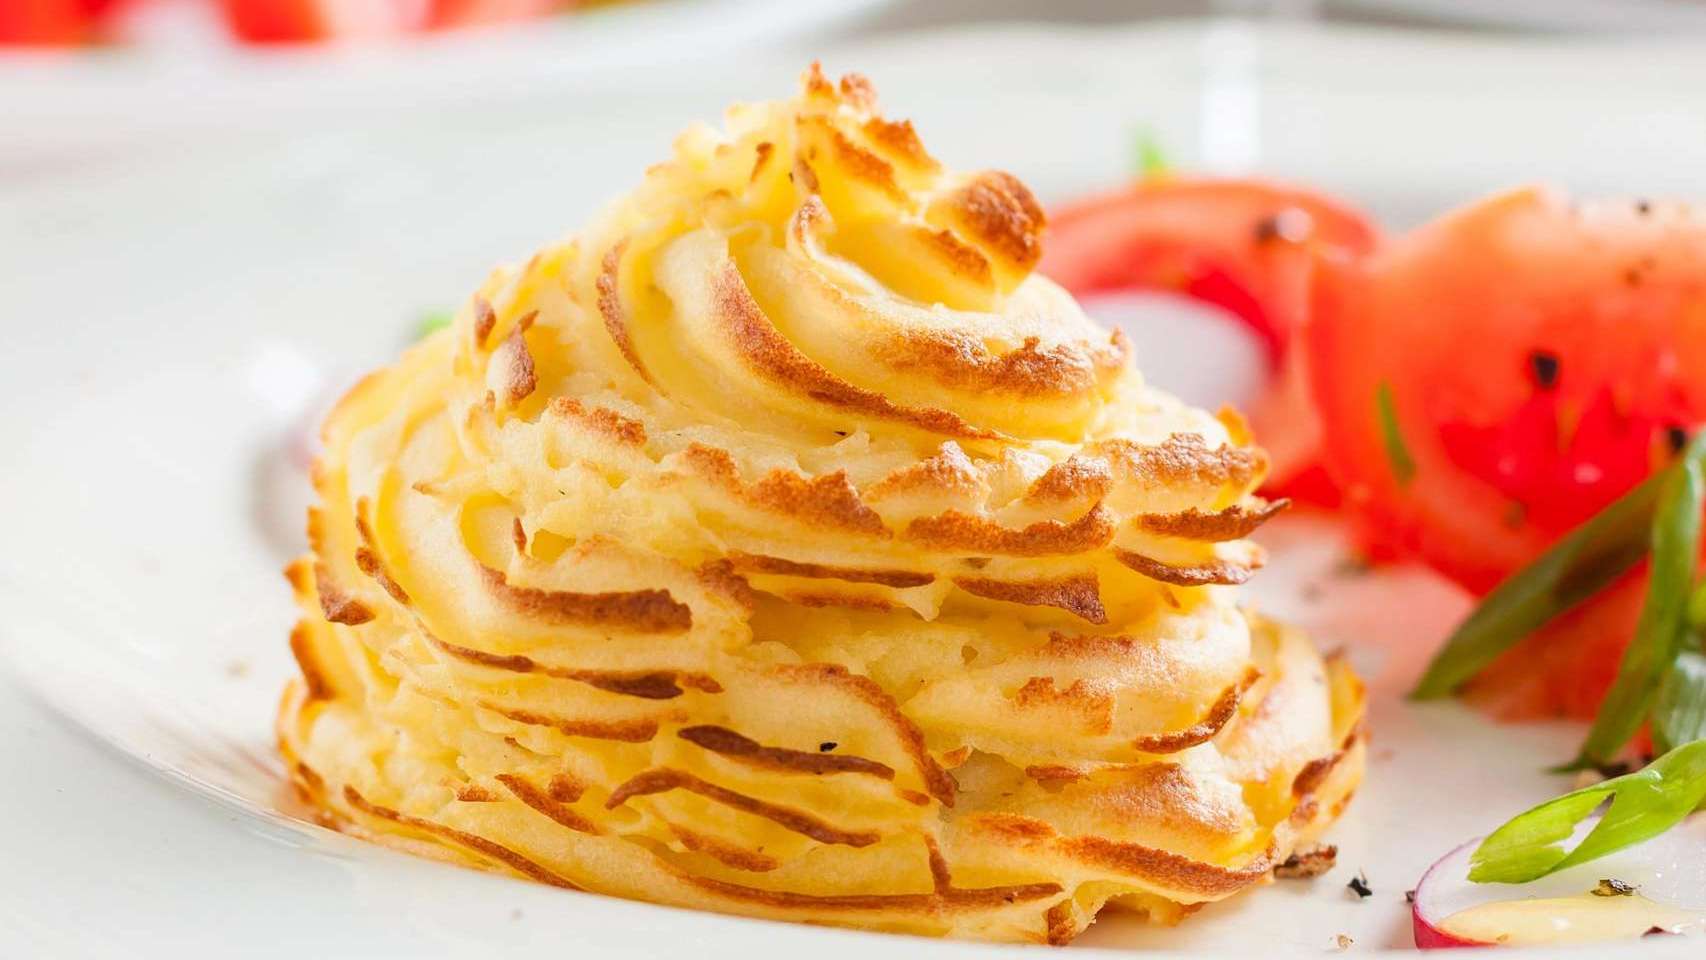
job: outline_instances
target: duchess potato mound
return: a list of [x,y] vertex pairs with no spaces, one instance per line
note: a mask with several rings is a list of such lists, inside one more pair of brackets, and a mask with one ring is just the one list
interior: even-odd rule
[[796,99],[732,109],[726,133],[693,128],[638,186],[572,239],[492,276],[446,329],[354,387],[326,420],[309,525],[312,551],[288,570],[304,614],[290,641],[302,671],[283,696],[278,734],[295,786],[329,824],[390,846],[568,888],[761,917],[994,940],[1066,943],[1112,901],[1165,923],[1257,883],[1339,814],[1362,773],[1361,684],[1298,634],[1242,612],[1235,592],[1264,559],[1245,537],[1281,506],[1252,496],[1266,464],[1234,415],[1210,416],[1143,385],[1125,339],[1092,323],[1064,291],[1033,271],[1045,239],[1044,213],[1025,186],[1005,172],[950,172],[927,152],[909,123],[883,119],[863,78],[828,81],[814,66]]

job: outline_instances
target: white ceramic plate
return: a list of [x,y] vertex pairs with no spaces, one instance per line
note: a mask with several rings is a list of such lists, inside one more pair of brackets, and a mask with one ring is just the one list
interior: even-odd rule
[[[569,893],[405,858],[282,815],[269,721],[288,663],[284,637],[292,616],[278,569],[298,548],[304,486],[291,441],[331,390],[400,348],[423,309],[456,303],[497,259],[522,257],[635,179],[689,117],[711,117],[726,100],[785,94],[806,55],[776,52],[723,67],[562,78],[481,91],[460,106],[344,108],[330,127],[296,122],[265,142],[186,138],[176,158],[152,152],[132,164],[0,188],[0,505],[0,631],[19,686],[0,690],[0,766],[10,777],[0,808],[0,956],[441,956],[553,951],[593,956],[861,956],[875,949],[942,957],[998,949],[748,921]],[[1053,200],[1123,177],[1135,127],[1155,129],[1181,163],[1303,176],[1402,222],[1502,183],[1544,175],[1590,190],[1700,194],[1706,126],[1686,91],[1706,89],[1706,67],[1687,49],[1511,45],[1336,32],[1257,32],[1231,24],[1129,32],[941,34],[823,52],[831,69],[863,69],[950,163],[1008,166]],[[1566,753],[1577,731],[1564,726],[1494,727],[1456,705],[1407,706],[1397,696],[1466,601],[1425,572],[1403,569],[1347,578],[1331,527],[1294,520],[1271,531],[1274,562],[1258,581],[1257,601],[1350,648],[1376,692],[1368,783],[1332,837],[1342,850],[1336,871],[1312,882],[1284,882],[1205,910],[1174,930],[1107,916],[1072,949],[1152,947],[1199,955],[1321,953],[1345,933],[1358,951],[1409,947],[1405,892],[1432,858],[1563,785],[1539,770]],[[1190,366],[1192,351],[1152,305],[1127,319],[1151,376],[1208,403],[1250,388],[1235,368]],[[1357,902],[1343,887],[1363,870],[1376,896]]]

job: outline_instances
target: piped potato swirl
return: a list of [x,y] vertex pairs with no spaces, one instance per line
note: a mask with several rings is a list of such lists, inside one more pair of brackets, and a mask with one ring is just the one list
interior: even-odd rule
[[1045,237],[1044,213],[1024,185],[1004,172],[952,173],[926,152],[910,124],[883,119],[862,77],[831,83],[814,66],[795,100],[734,108],[725,132],[693,128],[639,186],[572,239],[493,275],[446,329],[355,386],[326,420],[309,525],[312,551],[288,570],[304,613],[290,640],[301,670],[281,704],[279,738],[296,788],[330,825],[412,851],[567,887],[733,913],[928,934],[1066,943],[1112,901],[1164,923],[1254,884],[1337,817],[1362,774],[1362,686],[1340,660],[1320,657],[1305,637],[1240,610],[1235,590],[1264,560],[1246,536],[1282,506],[1253,496],[1265,464],[1236,415],[1209,416],[1144,385],[1124,338],[1095,325],[1060,287],[1033,272]]

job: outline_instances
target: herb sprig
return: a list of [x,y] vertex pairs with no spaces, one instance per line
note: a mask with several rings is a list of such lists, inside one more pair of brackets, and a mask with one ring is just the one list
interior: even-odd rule
[[1666,474],[1651,477],[1564,537],[1529,566],[1505,580],[1482,601],[1435,656],[1411,696],[1416,699],[1446,698],[1527,635],[1593,596],[1633,566],[1647,553],[1650,526]]
[[1405,487],[1413,480],[1417,468],[1400,428],[1393,391],[1389,383],[1381,382],[1376,390],[1376,411],[1381,433],[1382,443],[1395,479],[1400,487]]
[[1614,683],[1602,702],[1593,725],[1574,765],[1585,768],[1606,763],[1632,738],[1649,715],[1662,682],[1666,681],[1685,645],[1686,613],[1695,578],[1700,543],[1702,501],[1706,494],[1706,471],[1701,461],[1706,454],[1706,431],[1691,443],[1680,461],[1668,472],[1651,525],[1652,560],[1646,596],[1633,639],[1624,651]]
[[1706,738],[1706,656],[1694,650],[1684,650],[1678,656],[1659,688],[1652,711],[1653,734],[1656,747],[1662,749]]
[[1172,164],[1159,138],[1153,129],[1146,126],[1138,129],[1135,139],[1135,164],[1140,180],[1152,180],[1164,178],[1172,173]]
[[1700,431],[1684,448],[1675,461],[1568,534],[1537,560],[1502,583],[1462,623],[1435,658],[1411,695],[1419,700],[1448,696],[1527,635],[1588,599],[1650,554],[1652,569],[1636,634],[1623,655],[1615,680],[1579,753],[1564,770],[1607,766],[1647,721],[1651,723],[1656,745],[1663,749],[1706,737],[1706,658],[1700,654],[1700,631],[1706,624],[1706,586],[1696,590],[1703,508],[1706,504],[1706,431]]
[[417,324],[416,335],[418,339],[423,339],[442,329],[449,327],[453,322],[453,314],[447,310],[437,309],[423,312]]
[[[1701,431],[1681,450],[1678,459],[1571,532],[1528,567],[1502,582],[1468,617],[1434,659],[1411,696],[1423,699],[1448,696],[1524,637],[1584,601],[1650,555],[1651,568],[1637,629],[1619,664],[1618,673],[1575,760],[1560,770],[1606,767],[1647,722],[1660,757],[1638,772],[1609,779],[1540,804],[1492,832],[1471,855],[1470,881],[1520,884],[1599,858],[1665,832],[1706,803],[1706,654],[1700,640],[1706,629],[1706,583],[1697,583],[1706,493],[1706,431]],[[1579,843],[1568,846],[1580,825],[1598,811],[1600,817]]]
[[[1663,755],[1640,771],[1607,780],[1545,802],[1519,815],[1488,835],[1473,853],[1468,878],[1474,882],[1523,883],[1591,861],[1659,835],[1679,823],[1706,800],[1706,740],[1696,740]],[[1579,825],[1610,801],[1594,828],[1573,848],[1566,845]]]

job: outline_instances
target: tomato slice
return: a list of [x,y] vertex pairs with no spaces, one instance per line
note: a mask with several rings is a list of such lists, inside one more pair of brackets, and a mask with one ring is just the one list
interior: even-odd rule
[[1226,309],[1249,325],[1267,344],[1277,369],[1292,336],[1300,330],[1310,307],[1308,289],[1315,259],[1324,252],[1360,257],[1373,249],[1379,234],[1366,218],[1342,203],[1304,188],[1256,179],[1169,176],[1143,180],[1121,190],[1081,200],[1052,214],[1041,270],[1076,294],[1129,289],[1151,289],[1182,293]]
[[1419,557],[1475,592],[1485,591],[1646,476],[1706,417],[1706,217],[1682,205],[1641,201],[1576,204],[1542,188],[1526,188],[1485,199],[1406,235],[1360,263],[1331,265],[1316,290],[1315,312],[1306,338],[1329,464],[1374,555]]
[[1304,188],[1256,179],[1170,176],[1143,180],[1117,191],[1081,200],[1052,214],[1041,270],[1077,295],[1137,289],[1179,293],[1225,309],[1245,323],[1264,343],[1275,377],[1250,419],[1273,461],[1269,490],[1330,504],[1336,500],[1335,490],[1318,464],[1319,430],[1308,387],[1304,352],[1289,349],[1312,309],[1310,290],[1320,259],[1353,260],[1369,253],[1379,240],[1377,230],[1366,218],[1340,202]]

